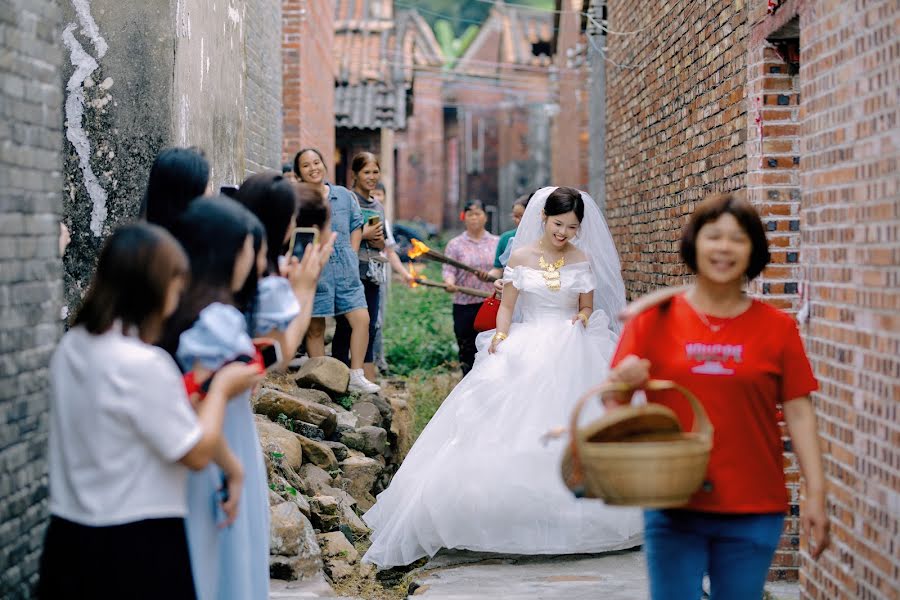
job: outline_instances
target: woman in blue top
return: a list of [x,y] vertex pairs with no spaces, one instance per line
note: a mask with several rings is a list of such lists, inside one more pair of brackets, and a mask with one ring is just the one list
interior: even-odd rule
[[324,198],[328,199],[331,210],[331,229],[338,234],[331,257],[321,274],[315,296],[312,317],[306,340],[307,350],[311,358],[324,356],[325,318],[343,314],[351,327],[350,350],[350,374],[349,391],[371,393],[379,391],[380,387],[366,379],[363,369],[369,334],[369,314],[363,286],[359,276],[357,255],[362,237],[363,218],[362,213],[351,192],[343,187],[330,184],[325,181],[326,168],[321,153],[315,149],[303,149],[296,154],[294,160],[294,171],[301,181],[316,186]]

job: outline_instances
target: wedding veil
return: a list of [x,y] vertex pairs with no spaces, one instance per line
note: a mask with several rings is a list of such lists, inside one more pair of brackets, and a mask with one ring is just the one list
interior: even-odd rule
[[[594,291],[594,310],[603,310],[609,318],[610,328],[616,334],[620,333],[621,326],[617,317],[626,305],[624,285],[619,257],[609,229],[597,205],[588,193],[580,191],[585,207],[584,217],[578,234],[572,243],[586,254],[597,281],[597,286]],[[543,235],[542,212],[548,197],[557,187],[543,187],[531,197],[511,244],[512,251],[536,241]]]

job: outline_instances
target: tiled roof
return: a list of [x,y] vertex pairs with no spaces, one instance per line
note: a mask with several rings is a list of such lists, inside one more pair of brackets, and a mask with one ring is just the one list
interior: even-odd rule
[[406,121],[406,95],[410,91],[417,66],[439,67],[442,63],[440,49],[429,26],[415,11],[401,11],[394,19],[393,3],[389,0],[336,0],[335,5],[335,26],[334,57],[336,70],[335,109],[337,127],[370,129],[385,127],[402,130]]
[[554,13],[526,9],[512,5],[497,3],[492,8],[487,19],[481,27],[478,34],[458,62],[459,66],[466,65],[466,70],[478,70],[478,61],[474,59],[483,44],[488,43],[491,37],[499,36],[500,55],[495,59],[502,63],[533,66],[549,66],[552,62],[552,57],[547,54],[534,52],[536,43],[551,48],[554,38]]

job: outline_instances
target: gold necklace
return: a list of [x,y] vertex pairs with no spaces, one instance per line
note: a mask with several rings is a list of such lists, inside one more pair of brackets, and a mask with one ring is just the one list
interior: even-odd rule
[[541,250],[541,254],[539,258],[539,267],[540,267],[547,286],[552,291],[559,291],[561,286],[559,269],[565,265],[565,257],[561,256],[558,260],[551,264],[546,261],[543,254],[543,245],[541,239],[539,246]]

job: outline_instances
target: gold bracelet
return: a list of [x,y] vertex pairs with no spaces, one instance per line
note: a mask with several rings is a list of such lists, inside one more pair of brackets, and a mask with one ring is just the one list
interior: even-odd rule
[[589,317],[580,311],[578,314],[577,312],[577,318],[581,320],[585,326],[588,324]]
[[492,341],[501,341],[505,340],[508,336],[506,333],[501,332],[497,331],[494,335],[492,339]]

